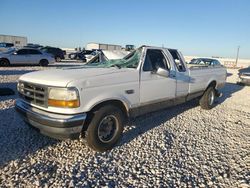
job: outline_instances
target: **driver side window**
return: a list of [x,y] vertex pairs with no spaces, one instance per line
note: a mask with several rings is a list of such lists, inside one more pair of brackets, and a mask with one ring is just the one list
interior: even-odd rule
[[155,71],[159,68],[168,69],[169,71],[170,66],[168,62],[164,56],[162,51],[161,50],[153,49],[148,49],[146,54],[145,61],[143,67],[143,71],[147,72],[148,71]]

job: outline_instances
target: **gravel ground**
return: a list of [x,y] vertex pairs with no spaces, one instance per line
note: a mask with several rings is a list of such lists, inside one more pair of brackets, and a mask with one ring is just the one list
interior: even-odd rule
[[[236,86],[236,70],[229,70],[228,80],[223,92],[223,97],[217,100],[217,106],[209,111],[202,110],[198,105],[197,100],[161,111],[145,115],[130,121],[126,127],[123,137],[119,145],[109,152],[97,153],[88,148],[83,140],[75,140],[57,141],[44,136],[25,125],[13,108],[13,103],[17,96],[0,97],[0,187],[130,187],[249,187],[250,181],[250,95],[250,87]],[[0,87],[8,86],[15,89],[17,78],[24,73],[42,69],[38,67],[12,67],[6,68],[0,67]]]

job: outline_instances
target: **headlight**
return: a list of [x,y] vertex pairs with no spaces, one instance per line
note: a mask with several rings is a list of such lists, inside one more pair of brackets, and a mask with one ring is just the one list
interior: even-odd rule
[[51,106],[55,107],[72,108],[76,108],[80,106],[79,96],[78,91],[76,88],[49,88],[48,93],[48,105]]

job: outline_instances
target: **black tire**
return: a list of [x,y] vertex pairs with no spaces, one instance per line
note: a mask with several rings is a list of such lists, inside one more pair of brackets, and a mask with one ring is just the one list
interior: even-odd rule
[[[123,126],[125,118],[121,110],[118,108],[112,105],[107,105],[109,106],[104,106],[100,108],[95,112],[90,123],[86,132],[86,137],[87,143],[89,147],[96,151],[103,152],[112,149],[119,140],[123,132]],[[110,131],[110,133],[109,134],[106,132]],[[106,134],[108,135],[104,136],[102,136]],[[107,129],[111,129],[112,130],[107,130]]]
[[10,66],[10,62],[6,59],[0,59],[0,66]]
[[55,59],[56,62],[60,62],[61,60],[61,59],[58,55]]
[[49,63],[48,60],[44,59],[42,59],[39,64],[41,66],[48,66]]
[[202,109],[210,110],[211,109],[214,107],[214,103],[216,95],[215,88],[213,87],[209,87],[204,93],[199,102],[200,105]]

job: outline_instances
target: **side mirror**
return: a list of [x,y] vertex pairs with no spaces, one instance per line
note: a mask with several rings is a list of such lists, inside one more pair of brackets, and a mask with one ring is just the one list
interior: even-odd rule
[[168,70],[162,68],[158,68],[156,72],[154,73],[160,76],[167,77],[165,78],[169,77],[169,73],[170,74]]
[[17,52],[14,52],[13,55],[17,55]]

